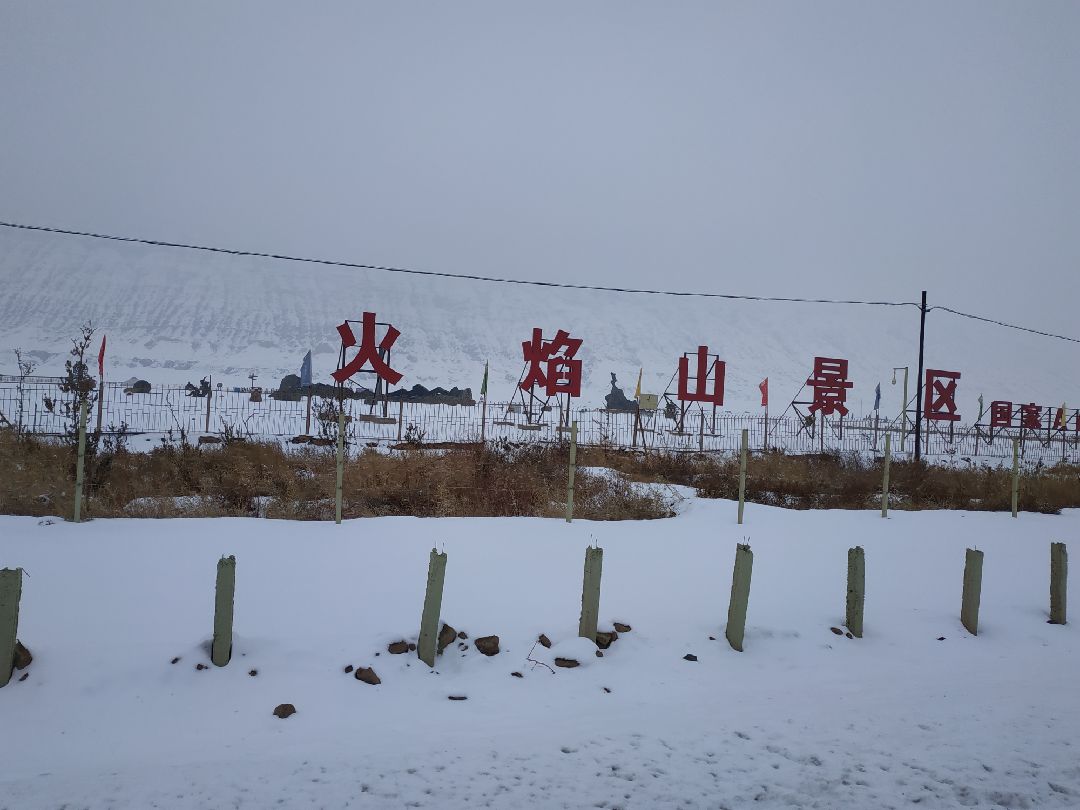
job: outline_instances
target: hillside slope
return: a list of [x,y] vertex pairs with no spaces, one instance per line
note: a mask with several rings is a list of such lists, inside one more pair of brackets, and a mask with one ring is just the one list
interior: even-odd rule
[[[917,309],[755,302],[567,290],[412,276],[0,229],[0,281],[6,293],[0,301],[0,373],[14,373],[14,347],[33,353],[41,373],[58,373],[77,327],[87,319],[108,336],[108,377],[116,381],[136,375],[154,383],[183,382],[209,374],[231,385],[243,385],[253,369],[262,385],[274,385],[285,373],[296,373],[305,350],[313,349],[315,379],[328,379],[337,357],[335,325],[370,308],[402,330],[394,351],[394,365],[406,375],[403,383],[479,388],[485,359],[492,363],[491,398],[508,398],[522,368],[520,343],[539,325],[549,334],[562,327],[583,338],[585,403],[601,406],[613,372],[629,395],[639,368],[645,367],[643,390],[661,392],[674,372],[677,356],[705,342],[727,360],[727,408],[757,409],[759,380],[770,377],[774,412],[784,407],[807,377],[815,355],[849,358],[855,387],[849,396],[856,414],[872,409],[876,383],[883,383],[883,413],[900,410],[900,385],[889,386],[893,366],[910,365],[912,394],[917,360],[918,318]],[[927,320],[927,366],[961,371],[959,410],[966,420],[977,415],[977,395],[1047,404],[1080,401],[1080,390],[1064,370],[1076,364],[1071,345],[933,312]],[[713,290],[749,287],[731,268],[718,268]],[[822,296],[858,297],[858,290],[821,289]],[[662,272],[657,273],[655,287],[669,286]],[[963,309],[963,302],[940,302]]]

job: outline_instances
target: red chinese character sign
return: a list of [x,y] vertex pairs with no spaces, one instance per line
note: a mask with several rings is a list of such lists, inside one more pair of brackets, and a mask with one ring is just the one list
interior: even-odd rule
[[707,346],[699,346],[696,353],[695,376],[690,375],[690,358],[686,353],[679,359],[678,372],[678,399],[683,402],[703,402],[719,406],[723,406],[726,364],[715,355],[710,355]]
[[957,382],[962,375],[958,372],[927,369],[925,373],[925,384],[924,415],[927,420],[955,422],[961,418],[957,411],[956,396]]
[[582,369],[582,361],[575,357],[582,344],[582,339],[572,337],[564,330],[558,330],[554,339],[545,342],[540,328],[534,328],[531,341],[522,342],[524,360],[527,364],[525,377],[518,385],[524,391],[531,391],[536,386],[541,386],[548,397],[563,394],[573,397],[580,396]]
[[810,415],[819,412],[824,416],[831,415],[837,412],[842,416],[846,416],[849,412],[846,404],[847,390],[853,387],[853,383],[848,380],[848,363],[847,359],[815,357],[813,376],[807,380],[806,384],[812,386],[813,398],[809,408]]
[[[348,380],[358,374],[375,374],[373,406],[381,398],[385,408],[387,400],[386,388],[399,382],[403,375],[390,365],[390,352],[400,333],[392,324],[377,322],[375,312],[363,312],[359,344],[352,326],[359,322],[347,320],[337,327],[342,343],[337,370],[331,374],[340,387]],[[350,360],[349,353],[355,347],[356,351]],[[382,338],[378,336],[383,331]]]
[[[550,411],[549,401],[551,397],[562,398],[561,423],[568,427],[570,422],[570,399],[581,395],[583,363],[577,355],[583,343],[581,338],[571,337],[570,333],[562,329],[557,330],[554,338],[544,339],[542,328],[533,328],[531,339],[522,342],[523,359],[525,364],[516,392],[524,409],[528,429],[538,429],[538,420],[545,411]],[[534,405],[540,403],[539,413],[534,413]]]

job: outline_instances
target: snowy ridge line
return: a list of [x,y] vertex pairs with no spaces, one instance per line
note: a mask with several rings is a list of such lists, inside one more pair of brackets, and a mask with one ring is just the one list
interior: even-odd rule
[[[909,416],[906,432],[899,416],[890,419],[871,416],[827,422],[822,437],[820,423],[811,428],[798,418],[742,414],[719,412],[715,417],[696,409],[688,412],[682,430],[661,412],[644,416],[636,432],[634,412],[574,407],[568,417],[560,408],[534,415],[531,427],[516,404],[488,402],[485,419],[483,406],[400,402],[374,404],[360,400],[345,400],[349,442],[474,444],[481,440],[556,443],[568,441],[567,421],[578,422],[578,443],[583,446],[694,452],[738,452],[742,429],[747,429],[751,451],[778,450],[795,454],[827,452],[853,453],[872,458],[883,454],[885,435],[890,434],[893,457],[903,458],[914,449],[913,425]],[[276,440],[306,435],[333,437],[337,426],[318,419],[319,410],[337,400],[312,396],[309,421],[307,398],[275,398],[276,392],[263,392],[259,401],[252,401],[250,392],[220,390],[208,398],[189,395],[183,387],[157,387],[149,393],[125,394],[120,386],[106,385],[101,421],[104,433],[115,433],[122,424],[132,434],[230,434],[252,439]],[[927,421],[923,439],[925,456],[976,463],[983,459],[1010,459],[1013,439],[1020,439],[1024,464],[1080,463],[1080,432],[1046,429],[1040,431],[954,424],[946,429]],[[45,407],[45,398],[57,403],[65,399],[58,387],[24,386],[21,405],[17,387],[0,385],[0,421],[34,434],[48,436],[63,435],[69,425],[59,406]],[[92,432],[97,420],[96,406],[88,420]]]

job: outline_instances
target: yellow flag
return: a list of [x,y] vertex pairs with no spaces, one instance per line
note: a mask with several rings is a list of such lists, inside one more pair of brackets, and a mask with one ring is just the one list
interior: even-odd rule
[[639,375],[635,391],[635,399],[640,399],[641,393],[641,386],[643,367],[639,371]]

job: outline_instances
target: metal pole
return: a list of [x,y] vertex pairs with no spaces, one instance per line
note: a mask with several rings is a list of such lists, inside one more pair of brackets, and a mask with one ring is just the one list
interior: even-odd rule
[[901,449],[902,453],[905,449],[906,441],[906,434],[908,421],[907,414],[907,403],[909,400],[909,368],[904,366],[903,396],[902,411],[902,422]]
[[748,446],[748,429],[742,429],[741,435],[739,473],[738,525],[743,524],[745,498],[746,478]]
[[210,431],[211,407],[211,403],[213,395],[213,390],[212,375],[209,375],[208,380],[210,387],[207,393],[207,398],[205,420],[204,432],[208,434]]
[[925,332],[925,321],[927,309],[927,293],[923,290],[921,295],[920,316],[919,357],[918,363],[916,405],[915,438],[914,460],[918,462],[921,458],[922,399],[924,364]]

